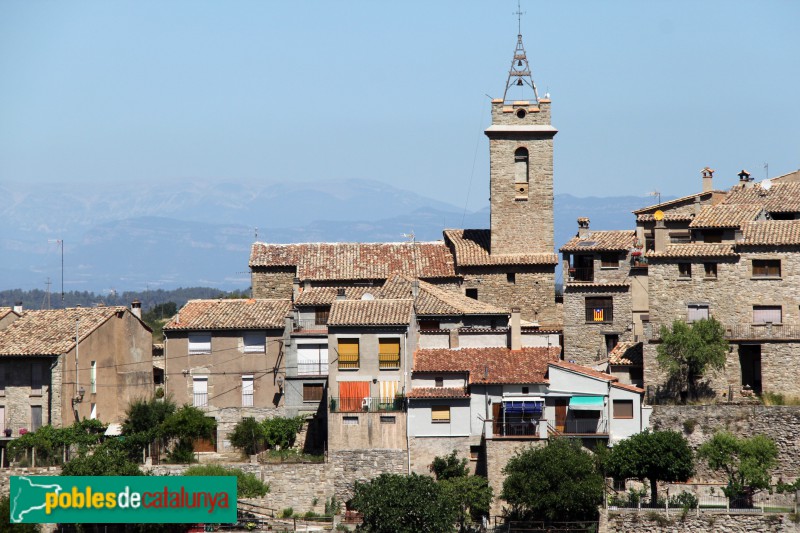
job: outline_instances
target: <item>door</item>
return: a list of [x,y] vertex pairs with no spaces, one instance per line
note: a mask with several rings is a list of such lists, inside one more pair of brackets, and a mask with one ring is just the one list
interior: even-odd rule
[[739,355],[741,370],[741,380],[743,388],[748,387],[756,394],[760,395],[762,391],[761,366],[761,345],[741,345],[739,348]]
[[502,428],[502,421],[501,410],[502,404],[495,402],[492,406],[493,428],[493,435],[503,435]]
[[555,425],[557,432],[564,433],[566,428],[567,410],[569,402],[569,398],[556,398],[555,401]]
[[[216,440],[213,436],[212,439],[198,438],[193,441],[193,448],[194,452],[216,452]],[[216,420],[212,417],[206,417],[214,422],[214,428],[212,431],[212,435],[216,435]]]

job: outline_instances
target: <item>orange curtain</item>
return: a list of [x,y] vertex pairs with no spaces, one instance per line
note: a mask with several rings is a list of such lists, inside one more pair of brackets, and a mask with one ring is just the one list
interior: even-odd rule
[[370,381],[356,382],[339,382],[339,394],[340,410],[343,412],[357,412],[362,410],[362,403],[364,399],[370,397]]

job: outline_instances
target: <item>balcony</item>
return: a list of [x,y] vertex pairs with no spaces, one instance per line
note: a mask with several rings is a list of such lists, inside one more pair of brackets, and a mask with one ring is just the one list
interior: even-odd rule
[[327,361],[319,361],[315,362],[300,362],[297,366],[297,376],[327,376],[329,364]]
[[568,282],[594,282],[594,268],[590,267],[580,267],[572,268],[572,267],[568,269]]
[[564,435],[608,435],[608,420],[605,418],[569,418],[565,421],[563,429],[557,425],[556,430]]
[[613,322],[613,307],[606,306],[598,307],[593,306],[585,308],[585,321],[588,323],[606,323]]
[[729,340],[795,340],[800,339],[800,325],[778,324],[766,323],[768,324],[751,324],[725,325],[725,338]]
[[301,319],[299,320],[295,320],[293,330],[294,333],[327,334],[328,328],[326,323],[320,323],[315,319]]
[[399,396],[392,398],[371,398],[367,397],[361,398],[353,398],[337,397],[331,398],[329,406],[331,412],[390,412],[405,411],[406,407],[406,398]]
[[505,422],[499,421],[492,424],[493,437],[498,438],[506,437],[517,438],[528,438],[532,439],[543,438],[541,434],[541,428],[543,424],[546,428],[547,423],[543,420],[535,420],[527,422]]

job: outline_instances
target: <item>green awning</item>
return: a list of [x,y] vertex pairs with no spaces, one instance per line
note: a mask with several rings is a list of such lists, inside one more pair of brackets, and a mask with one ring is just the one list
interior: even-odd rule
[[604,404],[604,398],[601,396],[581,396],[579,397],[573,397],[570,399],[569,408],[572,410],[603,410]]

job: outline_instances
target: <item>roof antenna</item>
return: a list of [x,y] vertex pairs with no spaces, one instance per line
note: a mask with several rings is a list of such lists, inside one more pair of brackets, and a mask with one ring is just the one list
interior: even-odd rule
[[255,242],[258,242],[258,228],[256,227],[255,226],[254,231]]

